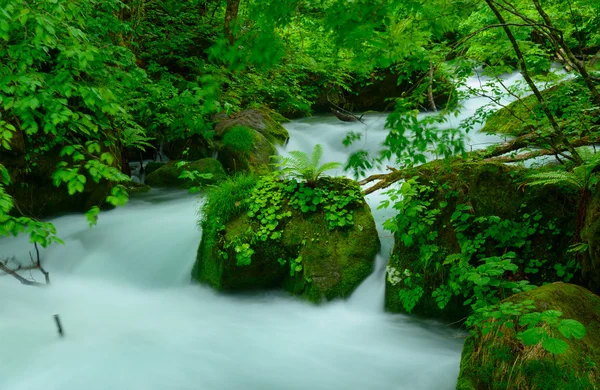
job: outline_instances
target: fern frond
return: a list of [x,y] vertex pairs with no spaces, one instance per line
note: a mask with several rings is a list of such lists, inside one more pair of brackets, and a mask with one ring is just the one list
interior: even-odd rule
[[534,179],[527,184],[531,186],[558,185],[562,185],[567,186],[581,190],[583,189],[585,184],[583,182],[584,178],[580,178],[576,175],[572,173],[563,171],[555,171],[551,172],[546,172],[536,173],[528,176],[529,179]]
[[311,161],[309,157],[306,153],[299,151],[290,151],[289,153],[291,157],[288,158],[291,166],[295,167],[296,169],[301,170],[308,169],[311,165]]
[[343,167],[343,164],[338,162],[327,162],[329,163],[325,163],[319,167],[316,173],[317,176],[319,176],[323,173],[330,170],[337,169]]
[[317,169],[318,166],[323,154],[323,149],[321,145],[317,143],[314,147],[311,157],[310,165],[313,169]]

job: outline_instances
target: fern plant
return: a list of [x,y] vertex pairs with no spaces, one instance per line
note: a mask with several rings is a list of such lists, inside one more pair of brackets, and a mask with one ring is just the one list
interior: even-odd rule
[[587,149],[583,149],[579,152],[584,161],[583,165],[574,167],[571,171],[561,170],[535,173],[528,176],[531,181],[526,184],[530,186],[538,186],[553,185],[566,187],[576,189],[579,193],[580,197],[578,205],[574,248],[579,242],[580,238],[580,234],[584,226],[587,212],[587,207],[592,194],[592,190],[598,182],[597,171],[600,166],[600,153],[594,153]]
[[338,162],[330,162],[319,165],[323,154],[323,149],[320,144],[316,144],[310,156],[306,153],[299,151],[289,151],[289,157],[275,156],[279,161],[275,163],[275,165],[282,168],[283,173],[293,177],[298,178],[306,182],[307,185],[314,188],[316,185],[318,179],[322,176],[324,172],[342,167],[342,164]]

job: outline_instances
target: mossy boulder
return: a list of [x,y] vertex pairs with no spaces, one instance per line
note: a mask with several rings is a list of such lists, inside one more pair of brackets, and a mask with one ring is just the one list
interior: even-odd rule
[[215,125],[215,136],[218,153],[218,159],[229,173],[238,172],[264,174],[270,172],[273,168],[271,164],[271,156],[278,154],[275,145],[284,145],[289,138],[288,131],[278,122],[284,118],[278,116],[274,119],[270,110],[264,109],[250,109],[239,112],[222,119]]
[[[522,259],[528,258],[540,260],[537,273],[527,274],[526,278],[535,284],[560,280],[554,266],[575,265],[572,255],[567,253],[575,227],[575,218],[577,203],[577,193],[563,192],[560,188],[549,186],[532,188],[524,185],[527,170],[498,163],[484,162],[458,162],[450,165],[436,162],[418,167],[413,174],[418,177],[418,183],[429,185],[433,189],[428,196],[421,199],[432,202],[423,212],[439,210],[425,232],[437,232],[426,244],[436,249],[427,262],[428,266],[424,266],[422,249],[425,245],[416,243],[408,244],[400,237],[396,237],[394,249],[388,265],[388,275],[395,273],[402,280],[407,275],[423,289],[422,295],[412,310],[415,314],[452,320],[463,318],[469,313],[469,307],[464,305],[466,298],[454,295],[444,309],[440,309],[436,300],[431,294],[448,280],[450,266],[442,266],[449,255],[462,253],[458,235],[452,218],[459,205],[467,208],[470,220],[480,217],[497,217],[506,222],[506,230],[516,227],[520,229],[533,229],[531,235],[525,230],[529,244],[520,247],[516,238],[513,245],[488,239],[478,253],[488,256],[502,256],[505,252],[513,251]],[[386,281],[385,308],[392,312],[406,312],[399,292],[413,288],[397,278],[389,276]],[[472,256],[473,265],[479,265],[477,256]],[[485,228],[477,228],[472,234],[485,231]],[[469,238],[469,231],[460,233]],[[529,266],[525,263],[523,270]]]
[[[548,106],[553,113],[559,125],[565,129],[567,133],[578,135],[582,134],[583,129],[590,125],[582,123],[582,119],[587,122],[594,119],[590,117],[581,116],[581,107],[592,107],[591,94],[581,79],[563,81],[541,92]],[[492,113],[488,118],[481,132],[492,134],[504,134],[512,136],[520,136],[531,132],[535,130],[540,131],[546,129],[550,131],[551,127],[540,103],[534,95],[529,95],[506,106]]]
[[209,173],[213,176],[208,179],[201,179],[201,185],[209,185],[217,183],[225,178],[226,174],[220,162],[212,158],[203,159],[191,162],[181,167],[177,166],[178,161],[170,161],[151,173],[147,175],[145,183],[153,187],[189,188],[196,185],[190,181],[183,179],[178,178],[184,170],[191,171],[197,171],[200,173]]
[[513,329],[492,321],[497,327],[486,335],[476,332],[467,338],[462,353],[460,374],[457,386],[458,390],[510,390],[549,389],[578,390],[596,389],[600,387],[600,298],[582,287],[571,284],[553,283],[528,292],[515,295],[504,301],[517,304],[527,300],[533,301],[537,311],[557,310],[562,313],[561,319],[570,319],[578,321],[585,326],[585,335],[581,340],[564,338],[558,331],[554,330],[552,336],[561,339],[569,345],[565,354],[552,355],[540,345],[525,346],[516,337],[515,332],[524,331],[518,324],[518,318],[511,322],[516,325]]
[[[245,127],[254,130],[263,135],[266,140],[275,145],[284,145],[289,138],[289,132],[282,126],[280,122],[271,116],[271,112],[267,109],[249,109],[231,115],[217,123],[215,127],[215,134],[218,139],[222,138],[226,131],[235,127]],[[282,116],[276,116],[277,119],[281,120]]]
[[154,172],[165,165],[167,163],[163,162],[161,162],[151,161],[147,163],[144,168],[146,175],[148,175]]
[[[271,156],[277,155],[277,151],[273,144],[262,134],[247,127],[235,127],[225,131],[218,154],[218,158],[227,172],[232,173],[239,172],[261,174],[269,173],[272,169],[272,164]],[[247,149],[243,148],[239,145],[227,143],[228,135],[235,133],[246,133],[246,139],[244,141],[248,147]]]
[[[376,227],[369,207],[363,199],[358,185],[349,179],[320,179],[318,185],[341,194],[351,191],[360,197],[346,208],[352,216],[353,223],[342,228],[331,228],[324,211],[304,212],[289,205],[289,198],[282,198],[282,207],[275,211],[280,218],[274,235],[261,238],[256,234],[261,228],[261,222],[249,215],[244,207],[251,192],[230,187],[227,191],[231,194],[239,194],[239,198],[230,199],[239,209],[227,220],[219,220],[225,213],[218,208],[209,208],[208,214],[204,215],[203,234],[192,276],[194,280],[208,284],[218,290],[227,291],[263,289],[282,289],[296,295],[302,296],[314,302],[348,297],[352,292],[372,271],[374,259],[380,248]],[[237,259],[244,246],[252,251],[251,263],[237,266]],[[281,193],[275,192],[267,196],[279,198]],[[214,227],[213,223],[222,224],[221,228]]]

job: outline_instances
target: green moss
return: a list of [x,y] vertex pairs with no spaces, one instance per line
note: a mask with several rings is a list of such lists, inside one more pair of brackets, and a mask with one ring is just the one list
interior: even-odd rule
[[223,137],[227,130],[240,126],[252,129],[263,135],[270,143],[277,145],[284,145],[289,138],[289,134],[285,128],[276,120],[271,117],[269,112],[263,109],[249,109],[231,115],[220,122],[215,127],[217,138]]
[[192,171],[197,171],[200,173],[209,173],[213,175],[211,179],[203,179],[201,185],[208,185],[217,183],[225,179],[226,176],[222,166],[216,159],[210,158],[203,159],[191,162],[181,167],[177,167],[177,161],[170,161],[163,166],[146,176],[146,184],[155,187],[166,187],[189,188],[195,184],[187,180],[179,179],[181,172],[185,170]]
[[275,147],[259,132],[249,130],[253,138],[250,151],[248,152],[241,152],[235,148],[229,147],[223,144],[218,154],[218,159],[222,164],[228,173],[243,173],[266,174],[272,171],[271,156],[278,155]]
[[227,148],[231,149],[233,151],[243,153],[249,153],[252,149],[254,141],[254,137],[252,133],[252,129],[242,126],[236,126],[226,131],[223,137],[222,141],[222,145]]
[[221,232],[226,222],[239,216],[247,210],[247,204],[243,201],[250,196],[252,189],[256,186],[257,180],[254,175],[235,175],[226,179],[217,186],[212,187],[207,190],[205,202],[201,213],[202,217],[200,224],[202,228],[202,239],[198,249],[197,258],[192,271],[192,279],[197,281],[206,283],[217,289],[222,290],[221,276],[223,272],[223,264],[212,260],[218,258],[218,236]]
[[538,311],[557,310],[563,313],[562,318],[577,320],[586,327],[586,334],[582,340],[564,339],[569,347],[566,353],[554,357],[539,346],[525,347],[516,339],[514,330],[503,327],[502,333],[492,332],[485,336],[479,335],[472,335],[467,338],[464,347],[461,362],[461,368],[457,389],[471,390],[488,389],[492,390],[525,389],[551,389],[580,390],[597,388],[600,378],[600,313],[597,309],[600,298],[581,287],[562,283],[555,283],[510,297],[507,301],[516,303],[532,299]]

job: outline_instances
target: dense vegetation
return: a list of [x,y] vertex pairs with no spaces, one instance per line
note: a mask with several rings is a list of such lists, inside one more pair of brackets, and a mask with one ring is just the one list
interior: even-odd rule
[[[404,185],[391,190],[389,203],[399,214],[385,225],[397,238],[397,247],[419,247],[410,267],[389,269],[388,282],[399,287],[396,299],[410,312],[424,299],[432,299],[440,309],[454,303],[463,308],[474,333],[484,338],[490,331],[490,322],[507,325],[514,316],[529,315],[530,321],[517,321],[516,335],[523,348],[540,345],[551,355],[565,353],[569,345],[557,334],[543,336],[538,329],[558,329],[565,339],[583,339],[582,323],[545,311],[537,316],[531,304],[508,310],[502,300],[548,282],[572,280],[598,291],[594,222],[585,216],[596,196],[598,157],[580,148],[598,143],[600,120],[600,8],[596,0],[453,0],[275,0],[188,0],[0,0],[0,235],[28,234],[33,244],[44,246],[60,241],[52,224],[40,218],[69,208],[43,212],[23,194],[39,194],[37,187],[63,190],[82,208],[93,225],[102,207],[124,205],[128,200],[129,159],[152,156],[158,149],[179,149],[176,159],[190,152],[196,160],[213,156],[218,121],[246,109],[272,110],[290,118],[328,110],[331,104],[350,111],[388,110],[386,140],[377,156],[358,150],[344,165],[358,177],[374,166],[393,165],[392,172],[363,179],[362,184],[375,183],[367,192],[387,188],[404,179]],[[287,161],[303,174],[282,182],[279,178],[235,177],[213,191],[207,209],[217,208],[224,217],[239,211],[227,189],[234,185],[263,209],[249,209],[249,218],[258,219],[260,227],[247,242],[231,243],[238,265],[249,264],[253,251],[251,244],[265,237],[278,240],[276,219],[281,211],[272,194],[287,191],[295,211],[321,207],[333,229],[352,224],[352,216],[331,188],[319,186],[319,167],[307,168],[311,161]],[[510,192],[542,185],[576,201],[571,223],[560,224],[545,212],[534,196],[511,199],[514,214],[499,216],[496,208],[478,215],[477,198],[452,181],[461,164],[479,164],[483,162],[499,165],[498,172],[512,179]],[[439,125],[461,110],[460,103],[469,94],[485,95],[494,106],[502,106],[503,97],[516,101],[491,117],[487,129],[512,134],[513,140],[479,152],[465,153],[463,135],[491,115],[487,106],[453,129],[439,130]],[[251,153],[254,133],[243,126],[233,126],[220,141],[229,150],[244,155]],[[506,168],[505,163],[517,163],[541,156],[554,156],[559,165],[535,171]],[[543,92],[542,83],[555,84],[552,62],[559,62],[574,78]],[[486,91],[469,89],[463,82],[475,67],[481,67]],[[508,88],[498,76],[518,69],[525,82]],[[443,157],[426,176],[418,168],[431,152]],[[210,176],[176,167],[169,180],[182,173],[191,180],[211,180]],[[548,244],[559,234],[566,240],[556,261]],[[219,223],[205,220],[205,232],[216,236]],[[363,134],[350,132],[340,145],[360,140]],[[296,258],[282,259],[294,270],[301,266]],[[362,195],[352,193],[347,203],[362,202]],[[537,246],[541,235],[549,236],[542,251]],[[423,118],[420,111],[436,112]]]

